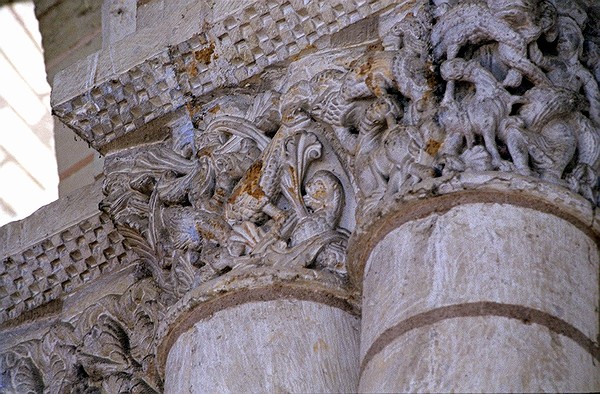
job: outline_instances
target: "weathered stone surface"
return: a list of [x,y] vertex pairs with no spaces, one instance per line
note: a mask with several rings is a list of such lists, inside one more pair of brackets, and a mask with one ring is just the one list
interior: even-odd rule
[[170,351],[166,367],[165,393],[202,392],[356,392],[358,380],[358,353],[359,323],[357,318],[337,308],[313,302],[289,299],[263,302],[252,302],[219,311],[205,320],[197,322],[192,329],[180,336]]
[[[44,54],[48,79],[51,83],[55,75],[66,67],[83,60],[87,56],[97,52],[102,46],[102,15],[101,10],[102,2],[98,1],[65,0],[47,1],[36,1],[35,6],[36,15],[40,23],[40,29],[43,39]],[[69,23],[64,23],[67,16]],[[78,82],[74,78],[73,83]]]
[[189,330],[197,321],[206,319],[217,311],[250,302],[269,301],[280,299],[289,299],[319,303],[343,310],[355,316],[361,314],[358,296],[339,276],[327,272],[302,268],[294,269],[263,266],[243,267],[201,284],[187,293],[167,310],[162,318],[156,335],[158,366],[161,374],[165,374],[166,359],[170,349],[181,334]]
[[501,203],[535,210],[559,217],[569,222],[593,239],[598,240],[598,224],[597,217],[600,211],[586,199],[569,191],[561,186],[536,180],[532,178],[512,173],[496,172],[468,172],[423,180],[404,192],[383,199],[379,206],[366,214],[357,217],[358,223],[349,244],[349,255],[352,262],[349,266],[350,277],[357,286],[362,286],[365,265],[372,249],[384,236],[406,222],[427,217],[432,213],[446,212],[454,207],[471,203]]
[[[243,376],[257,390],[354,391],[358,369],[355,362],[357,290],[363,289],[361,356],[364,391],[416,389],[410,381],[420,365],[437,380],[470,390],[477,387],[460,373],[472,363],[465,353],[492,336],[496,353],[516,362],[506,368],[521,376],[533,361],[515,356],[512,333],[529,341],[536,355],[555,343],[568,355],[545,362],[548,382],[565,381],[565,386],[540,383],[538,369],[515,383],[509,389],[586,389],[572,383],[579,372],[562,373],[569,367],[595,375],[586,360],[598,354],[598,176],[600,169],[600,110],[593,36],[595,10],[583,1],[566,6],[562,0],[508,1],[307,1],[225,2],[130,0],[105,2],[102,49],[57,75],[53,98],[55,114],[107,156],[101,208],[119,238],[135,258],[111,293],[95,297],[94,286],[109,286],[106,277],[60,295],[46,327],[34,326],[36,334],[0,353],[14,392],[40,386],[52,392],[64,387],[111,392],[161,391],[166,377],[168,392],[200,387],[212,391],[247,389],[239,372],[242,366],[273,365],[271,369]],[[402,358],[395,344],[430,327],[444,327],[454,321],[468,321],[474,332],[457,325],[443,334],[455,355],[437,352],[435,338],[425,345],[433,355],[416,361]],[[92,244],[83,228],[68,253],[76,277],[81,279],[79,256],[97,260]],[[499,390],[506,382],[500,365],[481,389]],[[32,272],[9,281],[34,292]],[[45,259],[37,250],[17,253],[25,260]],[[421,338],[403,345],[419,358]],[[482,375],[487,378],[495,359],[486,354]],[[11,319],[11,334],[25,331],[18,319]],[[260,348],[272,339],[272,359]],[[22,293],[14,286],[4,293],[17,299]],[[25,263],[5,275],[27,272]],[[469,342],[462,332],[480,335]],[[350,338],[354,350],[341,345]]]
[[[10,254],[26,248],[32,244],[42,241],[50,235],[57,232],[66,227],[76,225],[84,217],[90,217],[98,213],[98,205],[102,199],[101,181],[91,185],[87,186],[68,196],[51,203],[41,208],[25,219],[9,223],[3,226],[0,232],[1,256]],[[60,220],[56,219],[56,212],[60,212]]]
[[[370,0],[359,4],[345,2],[305,4],[301,2],[278,2],[245,4],[242,10],[238,9],[243,3],[231,2],[214,7],[199,2],[171,4],[167,7],[156,7],[154,11],[161,14],[162,24],[143,28],[82,61],[90,66],[75,63],[57,75],[52,95],[53,107],[58,117],[93,146],[98,149],[108,142],[133,130],[166,112],[161,108],[168,103],[165,94],[173,96],[172,106],[176,108],[185,102],[177,100],[206,94],[217,88],[238,83],[264,70],[267,66],[289,59],[314,44],[320,37],[327,36],[383,9],[393,3]],[[141,71],[150,73],[157,68],[164,75],[177,75],[177,84],[173,85],[168,78],[139,79],[133,88],[127,86]],[[125,91],[116,101],[105,101],[92,92],[93,89]],[[100,120],[103,112],[109,114],[110,124]],[[165,86],[157,90],[153,88],[156,84]]]
[[[362,391],[499,391],[580,390],[597,386],[598,382],[587,383],[598,373],[592,360],[600,354],[594,341],[598,336],[599,256],[597,243],[569,222],[546,213],[506,204],[462,204],[446,212],[407,222],[385,236],[372,251],[365,267],[361,335],[361,361],[364,369]],[[552,340],[569,349],[568,361],[547,350],[547,340],[530,333],[534,329],[552,336]],[[586,384],[580,382],[580,372],[570,373],[572,365],[584,365]],[[514,381],[504,377],[518,374],[521,378]],[[470,324],[471,316],[486,316]],[[439,322],[444,329],[426,327]],[[526,324],[528,332],[512,326]],[[546,361],[532,369],[542,355]],[[506,325],[498,316],[514,321]],[[513,349],[512,341],[516,341],[521,347]],[[492,337],[496,329],[502,339]],[[486,361],[477,363],[477,356]],[[419,354],[420,362],[413,361]],[[521,353],[528,355],[515,359]]]
[[[108,215],[98,212],[98,184],[44,207],[28,218],[3,227],[0,234],[4,239],[7,249],[3,251],[0,267],[0,322],[16,318],[24,312],[60,298],[104,274],[125,266],[135,259],[129,248],[123,245],[123,237],[115,229]],[[63,220],[56,220],[55,216],[59,212],[65,212]]]
[[366,265],[363,292],[363,331],[361,343],[361,355],[365,354],[376,339],[385,331],[396,324],[414,315],[443,306],[482,301],[519,305],[543,311],[567,321],[592,339],[598,335],[599,257],[597,245],[587,236],[568,222],[550,215],[529,209],[500,204],[469,204],[454,208],[446,213],[406,223],[386,236],[373,251]]
[[550,331],[545,327],[535,324],[526,325],[518,320],[496,317],[466,317],[446,320],[430,326],[415,328],[393,342],[367,364],[361,376],[359,392],[566,392],[597,392],[600,388],[600,367],[593,357],[572,340]]
[[137,11],[137,0],[110,0],[102,2],[102,18],[103,22],[102,37],[102,42],[104,47],[108,47],[112,43],[119,41],[136,31]]
[[98,292],[96,302],[89,304],[89,293],[84,295],[77,316],[69,317],[68,312],[48,323],[45,330],[40,330],[22,342],[7,341],[10,347],[0,350],[0,364],[3,370],[1,383],[3,391],[14,392],[46,391],[51,392],[135,392],[156,393],[161,391],[162,384],[156,373],[152,342],[163,305],[156,287],[152,280],[137,280],[123,294],[115,294],[110,291],[119,291],[120,283]]

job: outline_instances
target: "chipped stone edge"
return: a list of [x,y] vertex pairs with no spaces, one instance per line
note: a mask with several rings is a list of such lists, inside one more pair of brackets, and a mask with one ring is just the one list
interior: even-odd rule
[[[101,190],[102,180],[98,180],[94,183],[81,188],[68,195],[40,208],[24,219],[8,223],[0,228],[0,245],[4,245],[5,249],[0,251],[0,257],[5,257],[23,250],[34,244],[41,242],[52,235],[86,220],[99,213],[98,205],[104,197]],[[56,212],[61,212],[62,217],[57,221]]]
[[[97,207],[103,197],[101,187],[103,180],[99,180],[94,183],[81,188],[65,197],[55,201],[39,209],[27,218],[7,224],[0,228],[0,245],[6,245],[6,249],[0,251],[0,261],[19,255],[38,247],[45,241],[49,240],[62,232],[77,229],[85,222],[99,218],[103,214]],[[0,313],[0,323],[4,328],[8,325],[19,325],[25,316],[38,309],[54,308],[57,302],[62,305],[62,299],[75,293],[85,286],[103,278],[96,275],[89,278],[83,278],[79,284],[70,289],[60,289],[47,298],[42,302],[35,302],[33,306],[25,308],[14,316],[5,319]],[[137,257],[133,251],[123,244],[124,238],[119,241],[127,257],[128,264],[122,264],[112,265],[106,273],[115,272],[135,263]],[[61,265],[65,271],[70,266],[75,266],[78,264],[72,261],[68,264],[68,256],[61,258]],[[37,259],[33,259],[38,265],[29,265],[29,271],[32,272],[37,269],[42,269],[42,263]],[[26,298],[22,297],[14,301],[7,308],[23,302]],[[4,281],[11,278],[0,276],[0,288],[6,286]],[[28,287],[44,281],[40,279],[24,285]],[[56,220],[56,212],[60,212],[64,217],[60,220]],[[112,228],[112,221],[105,224]],[[43,288],[39,293],[52,288]],[[47,277],[54,274],[54,272],[45,276]]]
[[[233,36],[232,29],[241,31],[242,27],[253,21],[242,19],[247,17],[246,12],[236,12],[237,25],[227,28],[225,24],[226,16],[220,18],[206,32],[200,32],[189,39],[160,51],[154,56],[123,73],[109,77],[102,81],[96,81],[94,86],[88,81],[81,86],[85,91],[77,93],[72,91],[58,96],[60,89],[53,90],[52,101],[53,113],[95,149],[99,150],[108,143],[133,131],[159,117],[190,102],[195,97],[209,93],[214,90],[229,85],[236,84],[245,79],[257,75],[271,65],[295,58],[304,50],[297,45],[285,51],[244,55],[242,64],[235,64],[231,61],[219,59],[218,73],[207,69],[201,71],[201,79],[207,83],[194,87],[191,83],[186,69],[181,70],[176,60],[198,46],[199,36],[217,40],[225,32]],[[323,5],[333,9],[340,6],[343,10],[343,17],[338,17],[329,28],[312,25],[313,31],[305,32],[304,40],[309,48],[322,38],[338,32],[344,28],[373,15],[384,12],[395,3],[390,0],[381,1],[369,0],[357,4],[339,1]],[[164,69],[160,75],[161,79],[152,80],[148,86],[147,78],[138,78],[134,92],[127,88],[134,76],[145,70],[154,70]],[[65,71],[78,68],[95,71],[97,57],[91,56],[76,63]],[[121,89],[125,91],[125,96],[118,101],[105,102],[102,97],[112,89]],[[281,41],[282,32],[277,29],[264,29],[268,35],[267,41],[277,39]],[[109,113],[112,122],[105,121],[101,124],[100,113]],[[242,78],[235,71],[240,69],[247,69]],[[156,85],[164,84],[165,89],[157,93]],[[217,51],[226,50],[226,45],[220,42]],[[249,9],[260,3],[252,2],[244,9]],[[303,20],[297,23],[306,31]],[[70,73],[72,80],[78,73]]]

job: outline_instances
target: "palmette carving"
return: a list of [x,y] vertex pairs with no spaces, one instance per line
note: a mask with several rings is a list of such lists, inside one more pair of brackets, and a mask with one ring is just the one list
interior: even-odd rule
[[[399,7],[382,16],[381,47],[371,46],[346,67],[314,69],[308,78],[286,84],[277,92],[233,92],[191,109],[191,118],[172,125],[170,140],[134,154],[135,159],[108,166],[105,208],[129,237],[131,244],[162,288],[176,299],[194,287],[241,265],[274,264],[290,253],[290,266],[314,267],[325,244],[310,252],[299,252],[301,234],[314,226],[321,211],[310,207],[307,183],[320,163],[336,160],[345,168],[359,204],[357,217],[379,208],[397,194],[405,193],[426,178],[466,171],[510,171],[569,187],[597,203],[600,148],[598,86],[591,72],[582,64],[594,54],[583,54],[585,14],[577,13],[577,6],[561,7],[549,0],[490,1],[416,3],[411,9]],[[328,229],[335,237],[331,244],[343,245],[346,234],[330,219]],[[334,190],[336,182],[321,174],[325,190]],[[326,144],[335,154],[322,152]]]
[[[323,215],[327,202],[315,209],[304,201],[306,197],[312,202],[324,200],[329,193],[340,194],[341,183],[332,181],[333,173],[321,177],[322,195],[309,199],[306,183],[313,172],[312,163],[322,158],[321,128],[301,107],[284,103],[280,115],[278,94],[269,91],[255,96],[244,94],[224,96],[208,104],[193,118],[197,128],[192,125],[191,118],[175,121],[171,126],[171,138],[166,142],[136,153],[133,159],[109,162],[105,185],[106,199],[101,206],[113,217],[132,248],[137,251],[141,261],[172,301],[204,282],[238,267],[252,265],[274,265],[286,260],[288,267],[311,267],[330,270],[345,276],[345,246],[347,232],[337,227],[344,199],[336,197],[333,210],[338,217],[329,219],[309,238],[306,227],[310,217]],[[300,230],[295,230],[301,221],[305,228],[302,242],[298,241]]]
[[[168,126],[167,140],[107,157],[103,210],[109,214],[125,246],[134,250],[141,274],[151,275],[122,296],[109,296],[74,320],[56,325],[41,339],[26,342],[1,355],[7,392],[67,392],[159,392],[161,383],[154,366],[155,327],[163,312],[192,290],[220,276],[268,265],[283,270],[325,270],[343,282],[346,276],[346,250],[353,223],[374,218],[381,210],[427,184],[428,178],[465,172],[516,172],[525,177],[568,188],[598,205],[598,176],[600,172],[600,109],[598,43],[588,38],[590,21],[584,5],[556,0],[468,1],[441,0],[388,9],[381,17],[379,43],[348,49],[345,61],[299,65],[306,70],[300,78],[291,71],[279,81],[228,90],[217,97],[201,98]],[[305,63],[312,63],[330,53],[317,53]],[[349,212],[354,200],[358,201],[356,212]]]
[[140,393],[161,392],[162,382],[156,373],[154,362],[155,353],[153,341],[156,327],[161,315],[160,295],[152,281],[143,280],[132,286],[123,296],[113,295],[105,297],[84,311],[71,322],[54,323],[41,338],[22,343],[0,355],[0,361],[3,367],[2,392],[11,393],[69,393],[73,392],[92,393],[102,392],[115,393],[125,392]]

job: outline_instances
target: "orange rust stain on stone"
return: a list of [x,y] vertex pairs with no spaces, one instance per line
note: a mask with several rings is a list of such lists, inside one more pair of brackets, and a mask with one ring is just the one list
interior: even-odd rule
[[377,91],[379,91],[378,87],[374,82],[373,76],[374,75],[370,74],[365,78],[365,83],[369,89],[373,92],[379,97],[382,95]]
[[429,155],[434,156],[436,155],[439,150],[442,144],[438,141],[433,139],[429,139],[426,144],[425,149],[425,150]]
[[187,66],[187,71],[192,77],[196,77],[198,75],[197,64],[196,62],[192,62],[191,64]]
[[289,191],[292,195],[293,194],[295,193],[295,189],[293,185],[297,185],[298,184],[297,177],[297,173],[295,168],[291,166],[288,167],[290,173],[291,179],[291,186],[287,187],[288,193]]
[[319,189],[313,193],[313,197],[318,200],[324,200],[327,195],[327,191],[321,188]]
[[294,62],[298,60],[303,56],[313,52],[318,48],[314,44],[309,44],[298,52],[298,53],[292,56],[291,55],[290,61]]
[[260,179],[262,171],[262,166],[263,164],[261,160],[257,160],[248,170],[239,185],[235,188],[233,193],[228,200],[230,204],[234,203],[240,195],[246,194],[258,200],[264,198],[265,194],[260,185]]
[[205,230],[199,226],[196,226],[196,228],[202,237],[204,239],[213,240],[217,240],[217,237],[211,232]]
[[204,147],[198,151],[197,155],[198,157],[207,156],[211,156],[213,152],[214,148],[215,147]]
[[214,106],[207,111],[211,113],[213,114],[216,114],[220,109],[220,105],[218,104]]
[[293,184],[295,185],[299,184],[296,170],[293,166],[289,166],[289,170],[291,175],[292,181]]
[[384,48],[382,44],[378,42],[379,43],[375,43],[368,46],[367,47],[366,51],[369,52],[381,51],[385,49]]
[[325,341],[321,338],[320,338],[314,343],[313,347],[313,351],[316,352],[320,350],[326,351],[330,348],[329,347]]
[[293,112],[287,112],[282,115],[282,120],[284,123],[288,123],[292,122],[295,118],[296,117]]
[[187,102],[185,105],[187,110],[189,114],[193,116],[193,115],[195,112],[195,110],[193,104],[191,102]]
[[193,117],[199,112],[201,108],[190,101],[185,104],[187,111],[191,117]]
[[211,61],[218,58],[218,55],[214,53],[215,46],[214,42],[211,42],[208,46],[200,50],[194,52],[194,57],[196,61],[204,64],[207,65],[211,63]]
[[366,62],[360,66],[361,67],[357,70],[357,74],[361,76],[368,74],[372,69],[373,62],[372,58],[368,58]]

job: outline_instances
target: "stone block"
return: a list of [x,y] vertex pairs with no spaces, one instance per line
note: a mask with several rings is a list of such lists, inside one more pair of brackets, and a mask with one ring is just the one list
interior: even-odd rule
[[387,235],[372,252],[365,269],[363,317],[363,334],[360,351],[363,356],[378,337],[386,330],[411,316],[443,306],[485,301],[524,306],[542,311],[562,319],[578,329],[591,339],[598,335],[599,254],[595,242],[580,230],[565,220],[530,209],[498,204],[472,204],[456,207],[446,213],[406,223]]

